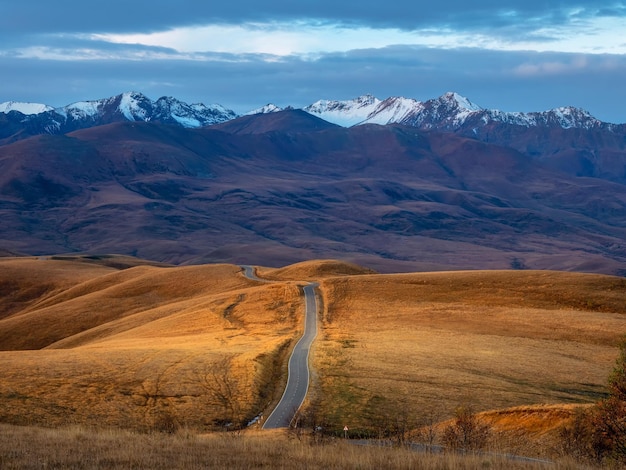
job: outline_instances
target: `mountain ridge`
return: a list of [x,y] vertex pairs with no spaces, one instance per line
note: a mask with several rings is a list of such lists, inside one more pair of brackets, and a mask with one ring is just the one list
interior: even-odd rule
[[[471,139],[512,148],[551,167],[579,176],[597,177],[619,182],[626,182],[626,124],[603,123],[581,108],[563,107],[541,112],[523,113],[484,109],[457,93],[449,92],[437,98],[422,102],[411,98],[391,97],[384,100],[368,95],[345,101],[320,100],[299,110],[326,121],[314,127],[321,128],[337,125],[344,127],[371,125],[402,125],[422,130],[454,133]],[[247,132],[262,133],[278,125],[276,129],[287,130],[289,123],[278,124],[282,111],[295,110],[290,107],[284,109],[270,103],[243,115],[238,114],[220,105],[187,104],[170,97],[162,97],[154,101],[137,92],[129,92],[106,99],[80,102],[38,114],[25,115],[15,110],[0,113],[0,146],[39,134],[65,134],[78,130],[118,122],[151,122],[192,129],[210,126],[229,132],[236,128],[241,132],[249,125]],[[260,125],[265,114],[276,114],[273,120]],[[306,129],[296,126],[291,131]],[[301,116],[300,126],[307,120]],[[30,104],[30,109],[36,109],[37,105]]]
[[389,124],[402,124],[425,129],[456,130],[469,121],[477,125],[492,122],[498,122],[526,127],[555,125],[564,128],[582,128],[605,127],[611,131],[619,124],[605,123],[595,118],[586,110],[569,106],[555,108],[547,111],[526,113],[518,112],[505,112],[495,109],[485,109],[475,104],[468,99],[454,92],[449,92],[437,98],[423,101],[402,97],[390,97],[382,101],[370,95],[364,95],[353,100],[339,101],[331,101],[321,100],[303,109],[327,120],[340,124],[342,122],[357,125],[372,123],[384,125]]
[[[11,110],[30,117],[50,113],[73,119],[88,118],[98,121],[97,113],[111,112],[111,105],[117,106],[119,112],[129,121],[152,121],[174,124],[192,128],[215,124],[247,115],[270,113],[288,109],[300,109],[335,124],[345,127],[364,124],[402,124],[416,127],[452,129],[461,125],[469,118],[474,122],[481,120],[486,124],[492,121],[525,126],[559,125],[564,128],[589,128],[603,126],[610,129],[624,125],[604,122],[596,118],[584,109],[571,106],[563,106],[544,111],[524,112],[508,112],[480,107],[465,97],[455,92],[447,92],[439,97],[424,101],[398,96],[391,97],[381,100],[369,93],[350,100],[332,100],[322,99],[301,108],[283,108],[271,103],[242,114],[238,114],[218,104],[207,106],[201,103],[188,104],[172,97],[161,97],[155,101],[138,92],[132,91],[104,99],[76,102],[56,109],[45,104],[9,101],[0,104],[0,113],[8,114]],[[58,123],[59,131],[63,123]],[[53,131],[53,127],[46,130]]]
[[[0,119],[0,142],[4,139],[9,142],[28,136],[40,134],[63,134],[81,129],[123,121],[136,122],[155,122],[189,128],[201,127],[237,118],[236,113],[220,105],[188,104],[171,97],[162,97],[155,101],[138,92],[127,92],[112,97],[96,100],[76,102],[63,107],[50,109],[50,106],[34,104],[18,106],[11,112],[0,112],[5,122]],[[36,109],[40,108],[41,112],[25,115],[18,110]],[[10,109],[8,104],[5,108]]]

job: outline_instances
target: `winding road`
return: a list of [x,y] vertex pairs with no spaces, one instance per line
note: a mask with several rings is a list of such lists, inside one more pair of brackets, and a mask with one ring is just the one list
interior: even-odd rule
[[[317,334],[317,303],[314,289],[320,284],[316,283],[310,283],[304,287],[305,309],[305,322],[304,333],[293,349],[288,364],[288,375],[286,388],[279,402],[262,426],[263,429],[272,429],[289,427],[294,416],[304,401],[309,387],[309,355],[311,346]],[[246,277],[257,281],[268,282],[268,281],[257,277],[253,266],[242,265]]]

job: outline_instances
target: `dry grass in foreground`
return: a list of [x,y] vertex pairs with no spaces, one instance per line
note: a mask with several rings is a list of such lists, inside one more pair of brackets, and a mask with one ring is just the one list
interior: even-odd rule
[[[448,469],[546,469],[546,464],[512,460],[502,456],[488,455],[431,454],[415,452],[407,449],[356,445],[339,439],[317,444],[291,439],[280,433],[265,432],[261,434],[233,436],[227,433],[203,435],[181,432],[174,434],[139,434],[117,430],[105,430],[95,431],[78,427],[54,429],[0,425],[0,469],[38,470],[42,468],[119,469],[186,470],[211,468],[246,469],[252,468],[283,469],[407,469],[439,470]],[[579,468],[571,463],[564,462],[548,466],[556,470]]]

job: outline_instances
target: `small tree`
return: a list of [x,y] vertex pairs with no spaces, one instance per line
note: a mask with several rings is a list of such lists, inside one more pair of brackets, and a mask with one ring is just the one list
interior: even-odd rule
[[456,409],[454,423],[446,427],[443,432],[442,440],[445,446],[455,450],[475,451],[485,447],[491,432],[489,426],[479,422],[471,407],[460,407]]
[[437,440],[438,435],[437,430],[437,425],[440,421],[440,413],[431,410],[427,414],[423,416],[421,420],[418,424],[419,428],[416,435],[418,441],[426,445],[432,451],[433,448]]
[[594,417],[595,443],[598,451],[615,460],[622,463],[626,463],[626,338],[620,345],[620,353],[613,371],[609,378],[609,396],[599,403],[597,412]]
[[248,384],[246,380],[240,377],[235,376],[232,369],[233,356],[224,356],[212,363],[204,365],[202,369],[196,372],[198,384],[204,392],[203,398],[207,405],[218,411],[220,417],[215,421],[219,424],[223,425],[225,429],[239,429],[243,426],[245,417],[243,406],[245,398],[241,396],[248,388]]
[[593,460],[597,461],[601,459],[601,455],[594,451],[598,445],[594,445],[595,439],[594,421],[595,419],[594,414],[598,411],[594,408],[588,409],[584,409],[580,408],[576,409],[572,420],[565,426],[561,429],[559,434],[561,447],[561,451],[564,455],[575,458],[579,460]]
[[612,460],[615,464],[626,464],[626,338],[620,345],[620,354],[608,381],[609,393],[608,397],[592,408],[584,411],[579,411],[574,417],[570,424],[561,430],[561,443],[563,452],[580,460],[587,460],[599,463]]

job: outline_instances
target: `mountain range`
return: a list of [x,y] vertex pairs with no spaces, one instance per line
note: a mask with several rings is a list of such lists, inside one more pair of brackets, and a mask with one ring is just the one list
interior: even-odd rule
[[[475,131],[494,122],[525,127],[551,127],[624,131],[626,124],[620,125],[602,122],[586,111],[576,107],[562,107],[542,112],[523,113],[484,109],[457,93],[449,92],[438,98],[422,102],[411,98],[393,97],[381,100],[371,95],[364,95],[352,100],[320,100],[301,109],[332,123],[347,127],[366,124],[401,124],[426,129],[450,130],[454,131],[468,127]],[[200,103],[188,104],[171,97],[162,97],[155,101],[138,92],[128,92],[112,97],[98,100],[78,102],[59,108],[37,103],[10,102],[0,103],[0,114],[13,114],[11,122],[20,122],[32,131],[52,134],[126,120],[165,123],[190,128],[202,127],[234,119],[242,116],[218,104],[207,106]],[[271,113],[293,108],[281,108],[271,103],[244,114],[249,115]]]
[[566,107],[539,113],[508,113],[483,109],[453,92],[425,102],[402,98],[379,99],[366,95],[350,101],[320,101],[301,109],[266,106],[240,117],[221,106],[189,105],[169,97],[153,101],[138,93],[127,93],[103,100],[83,102],[56,109],[34,104],[4,103],[0,106],[0,251],[38,255],[63,252],[122,253],[170,263],[233,262],[278,266],[305,259],[333,257],[356,262],[384,271],[496,268],[539,268],[626,274],[626,126],[601,122],[582,110]]
[[77,102],[60,108],[53,108],[43,104],[11,102],[0,103],[0,139],[14,140],[38,134],[63,134],[76,130],[116,122],[153,122],[175,125],[188,128],[195,128],[213,124],[236,118],[237,114],[217,104],[209,106],[200,103],[188,104],[171,97],[162,97],[155,101],[138,92],[128,92],[112,97],[99,100]]

